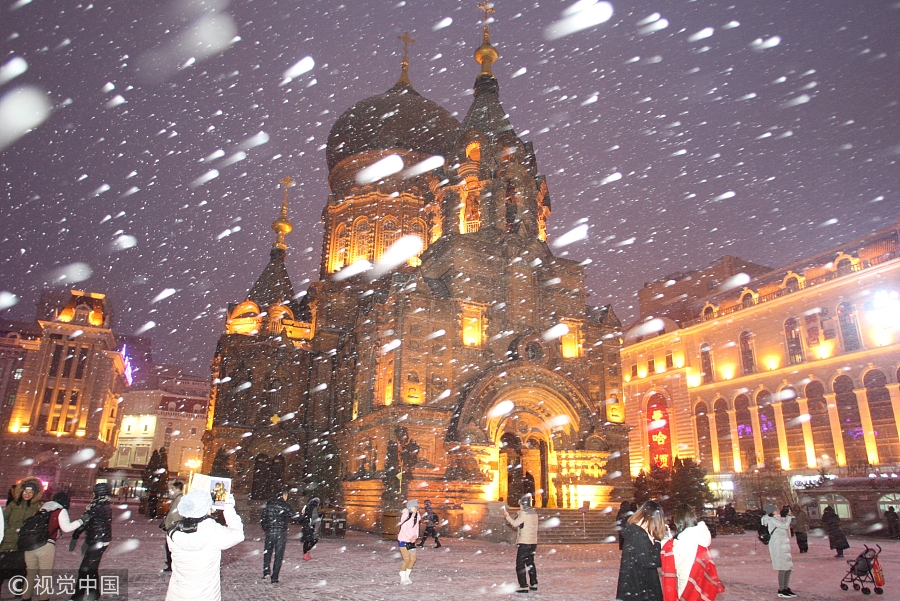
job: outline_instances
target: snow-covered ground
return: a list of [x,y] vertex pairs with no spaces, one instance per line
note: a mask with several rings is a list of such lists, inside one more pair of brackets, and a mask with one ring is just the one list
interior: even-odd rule
[[[395,542],[383,541],[376,535],[352,532],[343,540],[323,539],[312,553],[313,561],[302,561],[298,527],[291,533],[278,586],[256,581],[261,574],[262,532],[256,519],[244,525],[247,541],[224,553],[222,571],[224,601],[287,600],[392,600],[406,598],[457,601],[515,596],[515,546],[472,540],[445,539],[443,548],[419,550],[419,561],[411,574],[412,586],[400,586],[398,573],[400,562]],[[615,544],[539,546],[536,558],[540,587],[527,598],[568,601],[614,599],[620,552]],[[160,573],[164,560],[162,530],[131,507],[133,515],[118,509],[114,530],[115,539],[103,560],[103,567],[129,570],[129,600],[164,600],[169,575]],[[712,541],[719,572],[728,590],[718,598],[728,601],[752,601],[776,599],[777,578],[770,565],[767,548],[756,541],[754,532],[736,536],[722,535]],[[791,587],[802,601],[862,599],[860,591],[841,591],[838,584],[848,568],[845,560],[834,559],[826,538],[811,537],[809,554],[795,554]],[[880,557],[887,580],[883,599],[900,600],[900,541],[851,538],[847,558],[855,558],[865,544],[880,543],[884,549]],[[81,555],[68,553],[62,543],[57,553],[57,567],[76,567]],[[3,600],[13,597],[4,586]],[[80,508],[73,508],[73,518],[81,514]]]

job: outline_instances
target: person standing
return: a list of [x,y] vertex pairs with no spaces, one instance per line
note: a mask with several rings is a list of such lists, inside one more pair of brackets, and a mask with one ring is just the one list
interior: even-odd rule
[[711,542],[711,535],[705,522],[699,521],[692,507],[686,504],[680,504],[673,513],[673,521],[675,528],[675,536],[663,543],[661,555],[663,595],[664,601],[713,601],[724,588],[719,581],[716,569],[708,548]]
[[[288,521],[297,515],[287,500],[289,496],[289,489],[284,489],[280,495],[268,501],[263,510],[260,523],[265,533],[265,540],[263,556],[263,580],[269,577],[271,583],[275,584],[279,583],[279,576],[284,554],[287,539]],[[270,573],[270,562],[272,565]]]
[[[31,600],[34,587],[35,580],[38,576],[45,582],[52,577],[52,571],[55,559],[56,544],[60,531],[67,533],[72,532],[82,525],[82,520],[71,521],[68,512],[70,505],[70,500],[66,492],[57,492],[51,501],[44,503],[40,510],[49,513],[48,533],[49,537],[45,543],[36,549],[25,551],[25,560],[27,568],[27,577],[25,589],[22,594],[23,601]],[[49,600],[50,591],[45,588],[39,591],[39,598],[43,601]]]
[[887,524],[889,538],[894,539],[900,538],[900,517],[895,510],[894,506],[889,506],[884,515],[884,518]]
[[400,572],[400,584],[411,584],[410,573],[417,560],[416,553],[416,545],[419,538],[419,534],[421,517],[418,511],[419,506],[417,500],[408,500],[406,508],[401,512],[398,535],[398,546],[402,559],[402,568]]
[[644,503],[628,520],[622,532],[624,541],[617,586],[616,601],[663,601],[662,589],[658,570],[661,566],[661,541],[666,535],[666,525],[663,510],[657,502],[650,500]]
[[303,510],[301,518],[302,522],[302,530],[301,537],[303,544],[303,559],[307,561],[311,560],[310,552],[318,542],[318,535],[321,519],[318,510],[320,503],[320,499],[314,496],[306,505]]
[[86,532],[84,554],[78,572],[78,588],[70,601],[83,601],[88,597],[95,599],[99,596],[99,590],[88,585],[92,582],[97,587],[99,566],[103,555],[111,540],[111,522],[112,518],[110,499],[111,489],[108,483],[98,483],[93,486],[94,498],[85,510],[81,518],[82,524],[74,531],[69,546],[70,553],[76,548],[77,541],[81,534]]
[[616,521],[618,533],[618,542],[619,550],[622,551],[624,540],[622,533],[622,531],[628,519],[633,513],[630,502],[624,501],[621,504],[616,517]]
[[[165,533],[169,531],[176,521],[180,520],[180,515],[178,512],[178,506],[183,495],[183,483],[180,481],[175,481],[169,491],[171,499],[169,509],[161,525]],[[171,572],[171,562],[172,564],[171,552],[168,545],[168,539],[167,535],[164,539],[166,558],[164,572]]]
[[770,537],[768,548],[773,569],[778,572],[779,587],[777,595],[782,598],[791,598],[797,596],[789,587],[790,578],[793,567],[789,537],[789,532],[791,525],[790,506],[785,506],[776,517],[777,506],[770,504],[765,504],[763,508],[765,512],[761,519],[761,524],[768,530]]
[[5,526],[4,533],[0,547],[0,588],[4,581],[18,575],[25,575],[26,571],[24,553],[18,549],[18,532],[25,520],[34,515],[39,510],[43,487],[39,479],[33,477],[29,477],[21,480],[15,484],[12,490],[12,500],[8,500],[3,512]]
[[829,505],[824,510],[822,516],[822,522],[825,524],[828,535],[830,548],[836,551],[835,558],[843,558],[843,551],[850,546],[842,529],[840,523],[840,519],[833,507]]
[[221,552],[238,544],[244,540],[244,531],[242,522],[235,510],[235,501],[232,494],[227,494],[224,503],[223,513],[226,525],[219,524],[209,516],[212,506],[212,497],[207,490],[193,490],[181,499],[179,512],[182,518],[174,524],[168,535],[173,558],[172,570],[165,601],[221,601]]
[[516,593],[525,593],[538,590],[538,581],[535,560],[538,532],[538,516],[536,511],[532,506],[532,494],[525,494],[519,501],[520,510],[515,518],[511,517],[506,507],[504,505],[504,515],[506,520],[512,527],[517,529],[516,545],[517,543],[516,572],[519,587]]
[[810,525],[810,520],[809,515],[806,509],[798,505],[793,505],[793,511],[794,519],[792,527],[798,546],[800,553],[808,553],[808,536]]
[[432,537],[435,543],[435,548],[439,548],[442,546],[440,542],[438,530],[439,518],[432,508],[432,504],[430,500],[426,500],[423,520],[425,527],[423,537],[418,546],[423,548],[429,537]]

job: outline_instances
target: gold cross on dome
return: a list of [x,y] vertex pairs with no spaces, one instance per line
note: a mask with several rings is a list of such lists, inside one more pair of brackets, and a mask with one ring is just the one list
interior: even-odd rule
[[493,7],[493,3],[489,2],[485,0],[485,1],[477,4],[478,8],[482,9],[484,13],[484,19],[483,17],[484,22],[488,22],[488,14],[496,12]]
[[281,420],[280,416],[277,414],[273,414],[273,415],[270,419],[273,425],[277,425]]
[[403,36],[398,36],[396,37],[404,43],[404,60],[408,60],[408,45],[411,43],[415,43],[416,40],[409,37],[408,32],[405,32]]
[[289,175],[278,182],[284,185],[286,189],[295,185],[295,183]]

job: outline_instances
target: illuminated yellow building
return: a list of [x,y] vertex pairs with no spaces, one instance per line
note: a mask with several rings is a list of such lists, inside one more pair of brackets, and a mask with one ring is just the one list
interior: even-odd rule
[[626,420],[631,429],[631,475],[656,464],[669,465],[675,456],[698,460],[711,475],[711,483],[722,499],[757,505],[759,495],[747,490],[760,475],[779,471],[791,475],[813,475],[823,468],[834,474],[895,473],[900,465],[900,279],[900,223],[867,236],[772,271],[727,256],[706,270],[673,276],[647,285],[641,297],[642,321],[627,332],[622,353]]
[[94,483],[98,468],[111,456],[121,414],[119,410],[119,401],[126,385],[125,378],[126,365],[111,328],[112,312],[109,301],[102,293],[71,291],[46,291],[40,299],[37,322],[2,324],[1,337],[22,349],[23,356],[13,375],[17,384],[14,394],[7,397],[3,413],[3,429],[0,438],[3,459],[0,474],[8,482],[26,475],[35,475],[55,490],[64,489],[87,492]]
[[[351,526],[379,529],[382,511],[407,495],[433,499],[454,528],[479,529],[492,504],[515,503],[524,491],[534,491],[538,506],[567,509],[604,507],[630,494],[625,427],[621,424],[620,325],[610,307],[588,307],[583,262],[554,256],[545,240],[551,202],[545,177],[539,174],[532,144],[518,138],[499,99],[499,82],[490,69],[498,57],[485,26],[473,101],[462,122],[412,88],[405,55],[399,80],[388,91],[360,101],[339,116],[330,133],[326,152],[331,192],[322,215],[325,224],[320,279],[297,296],[287,280],[264,276],[284,269],[267,269],[252,290],[274,290],[262,304],[250,296],[230,309],[213,365],[214,382],[204,467],[217,453],[228,452],[237,491],[263,494],[258,475],[296,483],[340,476],[340,489],[331,492],[348,509]],[[290,308],[292,301],[303,305],[292,316],[309,330],[265,327],[274,306]],[[332,454],[333,445],[340,466],[330,472],[322,466]]]

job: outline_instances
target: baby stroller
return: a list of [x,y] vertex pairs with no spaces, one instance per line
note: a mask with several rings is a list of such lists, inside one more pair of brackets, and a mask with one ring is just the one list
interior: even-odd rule
[[851,584],[854,590],[860,590],[864,594],[868,595],[872,591],[865,585],[869,583],[874,584],[874,593],[883,594],[884,576],[878,557],[882,549],[878,544],[876,550],[864,545],[865,549],[856,559],[847,561],[850,568],[840,583],[840,588],[846,591]]

